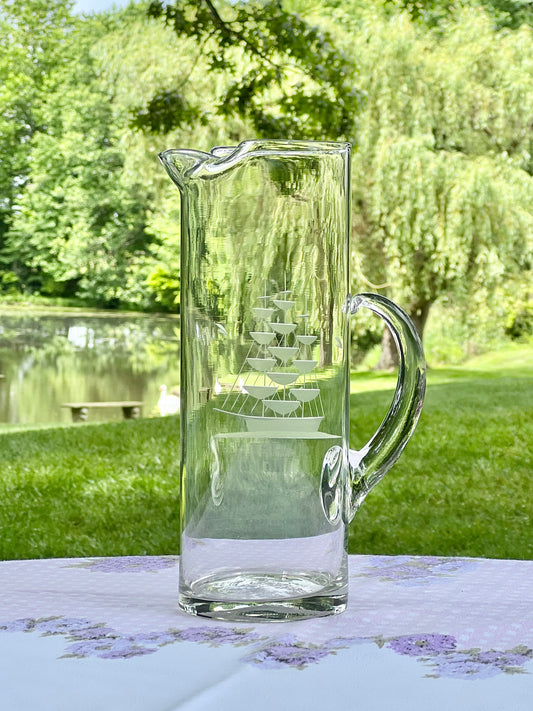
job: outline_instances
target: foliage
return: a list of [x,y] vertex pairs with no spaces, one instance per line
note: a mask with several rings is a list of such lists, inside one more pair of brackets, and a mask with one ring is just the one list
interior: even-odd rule
[[44,293],[71,295],[75,291],[77,295],[102,305],[131,304],[147,307],[145,296],[134,286],[143,269],[143,261],[149,253],[149,240],[145,229],[147,196],[141,184],[123,178],[124,159],[120,146],[120,121],[113,111],[111,90],[99,78],[99,69],[91,54],[92,44],[110,30],[107,24],[97,19],[83,23],[83,32],[74,30],[63,42],[63,62],[48,74],[40,112],[43,126],[31,139],[31,175],[17,206],[7,242],[8,253],[20,263],[24,281]]
[[161,305],[164,309],[171,311],[177,311],[180,301],[180,280],[165,266],[159,265],[153,269],[147,280],[148,287],[154,292],[156,302]]
[[39,111],[43,88],[48,74],[60,60],[63,39],[71,24],[69,12],[72,0],[61,0],[51,3],[47,0],[0,0],[0,214],[0,248],[11,221],[12,211],[29,170],[30,139],[41,126],[42,122]]
[[346,42],[359,60],[359,84],[368,97],[360,117],[357,150],[354,161],[355,229],[361,254],[356,277],[380,285],[409,311],[422,334],[432,303],[449,295],[472,309],[474,296],[481,303],[510,275],[529,268],[533,251],[532,233],[533,221],[532,138],[533,104],[530,88],[533,65],[532,29],[526,26],[515,32],[496,32],[490,18],[480,9],[468,8],[440,23],[438,29],[430,30],[414,22],[406,13],[389,15],[375,7],[351,17],[351,6],[335,12],[348,31]]
[[415,21],[420,21],[430,26],[436,26],[451,15],[458,7],[479,6],[483,7],[493,20],[495,28],[499,30],[504,28],[517,29],[524,23],[533,26],[533,8],[530,0],[401,0],[385,0],[386,4],[395,9],[399,7],[405,9]]
[[508,307],[506,310],[505,334],[514,340],[521,341],[533,337],[533,295],[531,292],[532,274],[531,271],[526,273],[523,283],[513,284],[514,289],[507,300]]
[[[321,27],[312,25],[299,15],[286,10],[280,0],[257,0],[215,3],[210,0],[180,0],[170,3],[153,0],[148,11],[152,17],[161,18],[181,37],[193,37],[202,49],[209,73],[221,73],[232,78],[216,98],[215,113],[224,116],[238,116],[249,123],[260,137],[299,138],[347,138],[353,136],[354,120],[359,108],[360,95],[353,83],[354,65],[335,45],[335,39]],[[144,108],[139,109],[134,123],[139,128],[166,132],[175,127],[199,122],[205,125],[210,121],[210,109],[204,105],[191,102],[189,90],[192,80],[190,76],[175,86],[155,94]]]
[[[177,309],[163,292],[179,282],[179,197],[156,159],[159,150],[182,141],[195,144],[227,142],[229,131],[235,140],[242,130],[240,122],[221,118],[211,121],[208,127],[191,128],[165,138],[143,135],[129,126],[130,114],[137,101],[147,100],[161,83],[177,81],[186,66],[201,68],[202,62],[192,40],[178,41],[173,32],[145,16],[146,4],[140,3],[118,11],[80,18],[69,15],[63,26],[57,28],[62,60],[52,63],[32,96],[31,109],[40,114],[34,129],[6,154],[19,156],[17,165],[7,166],[8,179],[18,188],[16,198],[6,198],[5,243],[0,258],[6,266],[2,285],[4,293],[18,290],[58,297],[76,297],[98,306],[144,309],[162,308]],[[24,15],[18,17],[15,4],[8,22],[22,26],[20,42],[21,54],[28,52],[32,34]],[[205,102],[209,103],[210,81],[204,73],[196,85]],[[52,0],[26,0],[25,6],[40,2],[44,8],[53,4]],[[0,141],[10,139],[0,121]],[[168,272],[169,283],[161,281],[162,270]]]
[[[5,294],[19,290],[67,298],[75,296],[105,306],[176,309],[179,279],[179,196],[156,160],[159,150],[174,145],[187,145],[202,149],[235,143],[254,131],[265,137],[352,138],[358,147],[354,160],[353,289],[384,290],[408,309],[422,331],[433,302],[450,298],[467,314],[497,303],[490,297],[517,273],[531,267],[533,135],[531,7],[520,0],[468,0],[419,3],[379,0],[274,0],[236,3],[217,0],[141,3],[108,13],[80,18],[72,14],[70,0],[0,0],[0,154],[0,287]],[[365,323],[356,338],[371,345],[380,329]],[[226,294],[228,286],[217,278],[214,293]]]

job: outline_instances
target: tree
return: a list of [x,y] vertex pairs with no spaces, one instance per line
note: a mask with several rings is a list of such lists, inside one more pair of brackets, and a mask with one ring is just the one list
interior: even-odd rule
[[[231,78],[229,86],[224,83],[216,99],[214,113],[223,116],[237,116],[248,123],[262,137],[332,139],[353,138],[354,122],[359,108],[360,94],[354,83],[354,65],[345,54],[336,48],[332,37],[320,27],[309,24],[297,14],[285,10],[281,0],[214,2],[210,0],[179,0],[173,4],[154,0],[150,5],[149,14],[164,21],[180,37],[194,38],[213,77],[219,74]],[[138,128],[167,132],[173,128],[198,122],[205,125],[209,122],[211,113],[202,103],[193,101],[194,81],[192,74],[174,87],[157,92],[147,104],[138,110],[135,124]]]
[[0,0],[0,223],[0,250],[13,218],[13,210],[21,190],[27,179],[29,168],[28,161],[31,137],[43,127],[40,109],[43,88],[48,74],[58,61],[64,40],[72,25],[71,10],[72,0]]
[[466,7],[483,8],[493,20],[496,29],[517,29],[523,24],[533,25],[533,6],[530,0],[423,0],[385,0],[385,4],[395,10],[399,8],[406,10],[415,21],[422,22],[433,28],[454,14],[459,7]]
[[[354,163],[355,210],[362,269],[366,278],[381,286],[410,312],[422,336],[430,309],[437,299],[452,294],[466,302],[475,292],[487,294],[511,274],[529,266],[532,252],[533,200],[532,157],[533,100],[530,87],[533,64],[532,30],[527,25],[514,32],[497,32],[486,12],[467,8],[432,30],[413,22],[406,13],[389,17],[375,11],[359,20],[353,50],[359,58],[361,87],[369,97],[360,118],[359,147]],[[381,366],[392,366],[391,343],[386,335]]]
[[147,200],[140,184],[122,179],[124,160],[120,147],[120,123],[114,113],[112,92],[100,78],[100,68],[91,53],[93,44],[109,31],[107,24],[97,18],[84,20],[63,42],[62,63],[52,67],[44,83],[40,106],[42,126],[31,138],[31,172],[17,206],[14,220],[7,239],[7,249],[25,277],[26,284],[31,277],[34,289],[51,294],[80,295],[102,305],[132,304],[146,305],[131,272],[142,269],[143,257],[149,253],[149,239],[145,230]]

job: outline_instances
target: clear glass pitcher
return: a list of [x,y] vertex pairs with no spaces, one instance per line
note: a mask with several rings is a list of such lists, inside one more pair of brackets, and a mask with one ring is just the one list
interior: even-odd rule
[[[245,141],[237,147],[218,147],[207,153],[191,150],[167,150],[159,157],[181,194],[181,548],[179,606],[189,613],[230,620],[307,618],[343,612],[347,602],[347,527],[368,492],[397,460],[414,429],[421,409],[426,384],[422,345],[408,316],[387,298],[371,294],[349,295],[350,145],[342,142]],[[359,451],[349,449],[349,316],[364,305],[385,319],[401,354],[397,387],[390,410],[373,438]]]

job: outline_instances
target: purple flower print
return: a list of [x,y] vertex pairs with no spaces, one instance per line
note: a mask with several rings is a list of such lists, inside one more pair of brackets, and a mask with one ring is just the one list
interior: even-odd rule
[[533,650],[523,646],[508,651],[491,650],[483,651],[479,649],[463,650],[456,650],[456,639],[450,635],[428,634],[402,636],[387,641],[385,646],[400,654],[419,658],[419,661],[429,666],[433,670],[426,676],[468,679],[480,679],[489,678],[501,673],[525,673],[524,665],[533,659]]
[[86,562],[74,565],[70,564],[65,567],[83,567],[95,572],[112,573],[156,572],[160,570],[171,568],[177,565],[178,556],[127,556],[118,558],[111,557],[109,558],[99,558]]
[[0,630],[10,632],[21,632],[32,631],[35,622],[36,621],[30,618],[22,618],[6,622],[0,622]]
[[521,645],[513,650],[502,652],[492,650],[485,652],[477,652],[476,656],[480,663],[493,665],[503,669],[520,666],[533,659],[533,650]]
[[19,633],[37,632],[42,636],[62,636],[67,643],[63,657],[114,659],[127,659],[154,653],[163,646],[180,642],[204,643],[212,646],[229,645],[236,647],[253,645],[253,649],[240,660],[264,670],[288,668],[302,669],[319,662],[341,649],[373,642],[398,654],[414,658],[428,668],[428,677],[443,677],[461,679],[485,679],[499,674],[525,673],[525,665],[533,660],[533,650],[523,645],[510,650],[457,649],[456,639],[450,635],[431,633],[404,635],[392,638],[333,638],[320,645],[304,642],[291,635],[272,637],[261,636],[249,628],[233,628],[228,626],[212,625],[149,632],[123,633],[103,623],[86,619],[57,616],[37,619],[23,618],[0,623],[0,631]]
[[157,647],[180,641],[180,632],[178,631],[169,630],[164,632],[138,633],[128,636],[128,639],[138,644],[145,644],[157,646]]
[[104,625],[96,625],[85,628],[87,629],[74,630],[70,630],[69,637],[79,640],[98,640],[118,634],[111,628],[107,627]]
[[272,640],[245,657],[243,661],[259,666],[263,669],[277,669],[289,667],[303,669],[309,665],[317,663],[331,654],[335,654],[336,650],[347,646],[348,640],[334,639],[329,642],[319,646],[308,643],[299,642],[291,636],[286,636],[276,640]]
[[96,640],[76,642],[68,646],[63,657],[76,657],[81,658],[95,656],[104,659],[124,659],[153,653],[157,651],[157,647],[148,647],[136,644],[132,640],[127,637],[109,637]]
[[259,635],[247,629],[239,629],[220,627],[202,626],[204,627],[194,627],[184,630],[179,633],[179,640],[184,641],[204,643],[208,643],[214,646],[229,644],[236,646],[247,645],[260,639]]
[[389,641],[386,646],[401,654],[418,657],[436,655],[456,649],[456,641],[454,637],[448,635],[430,634],[423,634],[421,635],[407,635],[399,637]]
[[182,641],[205,643],[215,646],[229,644],[236,647],[250,644],[265,639],[247,629],[236,629],[217,626],[193,627],[183,630],[170,629],[163,631],[124,634],[105,624],[81,618],[51,617],[41,619],[23,618],[0,624],[0,630],[8,632],[38,632],[43,636],[62,635],[68,643],[63,657],[87,657],[94,656],[104,659],[123,659],[153,653],[163,646]]
[[309,645],[294,645],[279,643],[272,643],[258,650],[244,658],[244,661],[258,665],[265,669],[272,669],[289,667],[303,669],[310,664],[316,663],[334,652],[328,648]]
[[391,582],[405,586],[410,586],[424,584],[448,577],[458,571],[467,571],[477,567],[477,562],[473,560],[453,559],[434,557],[401,556],[401,557],[384,556],[370,559],[370,563],[364,566],[358,576],[367,577],[374,577],[386,582]]
[[464,651],[438,658],[435,664],[436,676],[453,678],[470,679],[474,678],[479,679],[492,677],[502,673],[525,673],[524,665],[533,659],[533,650],[524,647],[521,647],[504,652],[493,650],[483,652],[477,649]]
[[157,647],[146,647],[134,645],[127,639],[119,639],[112,644],[109,649],[101,651],[97,656],[103,659],[125,659],[154,653],[157,651]]
[[52,617],[36,619],[30,618],[24,618],[4,623],[0,623],[0,630],[11,632],[31,632],[35,631],[44,636],[54,635],[77,634],[82,634],[90,628],[96,627],[94,623],[84,619],[56,616]]
[[95,623],[85,619],[58,617],[54,617],[35,620],[33,631],[36,631],[43,635],[59,635],[64,634],[75,635],[82,634],[90,629],[95,628]]

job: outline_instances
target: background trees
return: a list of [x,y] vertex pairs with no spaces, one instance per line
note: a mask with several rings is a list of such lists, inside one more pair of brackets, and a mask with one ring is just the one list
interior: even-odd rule
[[[359,58],[359,82],[368,99],[359,118],[358,149],[354,160],[355,210],[361,270],[373,283],[386,285],[385,290],[407,308],[422,334],[432,305],[445,296],[462,302],[466,310],[476,310],[476,300],[485,300],[499,286],[530,267],[533,250],[532,233],[533,205],[532,152],[533,100],[532,96],[533,36],[531,28],[525,25],[515,32],[497,32],[490,17],[480,8],[467,8],[449,16],[430,31],[414,22],[407,13],[388,16],[374,13],[352,24],[353,51]],[[387,337],[381,364],[386,367],[393,362]]]
[[[41,108],[47,75],[60,59],[62,42],[71,24],[69,0],[58,0],[52,4],[49,0],[0,0],[0,249],[11,224],[18,196],[28,180],[32,138],[42,127]],[[1,278],[4,284],[11,279],[9,272],[4,271]]]
[[[136,2],[125,9],[82,18],[73,15],[71,0],[0,0],[0,289],[82,298],[100,306],[178,309],[179,253],[176,228],[180,198],[157,162],[157,152],[173,145],[189,145],[205,150],[254,136],[346,139],[354,140],[353,289],[374,288],[389,294],[408,309],[422,332],[435,304],[452,303],[458,315],[472,323],[483,312],[513,333],[527,332],[531,309],[528,299],[532,249],[533,191],[533,70],[532,13],[529,4],[518,0],[471,0],[416,3],[387,0],[294,0],[236,3],[220,1]],[[369,324],[370,343],[379,336]]]
[[[348,56],[337,48],[333,36],[322,26],[311,23],[280,0],[248,0],[239,2],[204,0],[181,0],[175,3],[152,0],[148,10],[150,17],[160,18],[181,38],[192,38],[200,46],[207,71],[214,76],[221,75],[226,79],[215,94],[214,113],[221,116],[237,116],[246,121],[259,137],[327,139],[333,137],[351,138],[360,95],[352,80],[355,66]],[[211,113],[204,104],[191,97],[190,82],[181,81],[177,85],[155,94],[144,108],[139,110],[135,123],[140,127],[160,131],[195,122],[206,124]]]

